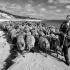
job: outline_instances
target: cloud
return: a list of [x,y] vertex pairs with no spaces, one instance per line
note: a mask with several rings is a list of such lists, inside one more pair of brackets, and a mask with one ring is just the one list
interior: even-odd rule
[[57,3],[55,4],[60,3],[70,3],[70,0],[48,0],[48,3]]
[[53,0],[48,0],[49,3],[53,3],[55,1]]
[[70,0],[59,0],[60,3],[70,3]]
[[62,12],[62,10],[60,9],[56,9],[57,14],[58,13]]
[[45,16],[43,15],[47,12],[46,8],[42,7],[40,3],[38,6],[34,6],[31,4],[26,4],[24,7],[24,11],[20,13],[25,14],[26,14],[34,16]]
[[8,3],[0,2],[0,8],[4,10],[6,9],[9,4],[10,3],[6,2]]
[[29,12],[35,12],[35,11],[34,7],[30,4],[26,4],[24,8],[24,11]]
[[32,4],[34,1],[32,0],[28,0],[28,3]]
[[[70,2],[70,0],[60,0],[56,0],[56,1],[56,3],[57,3],[57,1],[60,2],[58,4],[55,4],[55,1],[54,3],[55,0],[4,0],[3,1],[4,2],[1,2],[2,0],[1,0],[0,1],[0,5],[0,9],[6,10],[13,13],[13,14],[22,15],[24,16],[25,14],[28,15],[37,16],[41,17],[39,16],[50,18],[52,17],[53,19],[53,17],[56,18],[56,16],[60,18],[62,18],[59,16],[63,16],[63,17],[68,14],[70,14],[69,10],[70,12],[70,5],[68,4],[63,4],[68,2],[69,4]],[[48,3],[46,2],[48,1]]]
[[68,8],[66,9],[70,9],[70,5],[68,5],[64,7]]
[[44,14],[48,12],[47,11],[46,8],[40,8],[40,13]]
[[39,8],[41,8],[46,6],[45,3],[41,3],[36,6]]
[[46,12],[46,9],[44,8],[39,9],[43,12]]
[[16,4],[11,4],[9,8],[12,9],[21,10],[22,8],[20,5]]
[[53,6],[49,5],[48,8],[52,9],[56,9],[57,7],[58,6]]
[[26,3],[25,6],[24,6],[22,11],[21,12],[22,15],[26,15],[24,14],[29,15],[33,15],[31,16],[39,15],[37,13],[38,9],[37,11],[34,6],[32,4],[28,3]]

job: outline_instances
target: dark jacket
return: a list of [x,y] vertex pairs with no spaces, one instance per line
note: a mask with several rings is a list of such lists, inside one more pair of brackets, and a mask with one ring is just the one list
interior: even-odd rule
[[67,23],[69,22],[66,21],[62,23],[59,30],[61,32],[59,33],[68,34],[68,32],[70,29],[70,24],[68,27]]

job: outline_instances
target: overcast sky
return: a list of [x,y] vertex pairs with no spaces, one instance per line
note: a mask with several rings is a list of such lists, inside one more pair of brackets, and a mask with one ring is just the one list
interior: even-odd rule
[[1,9],[5,10],[14,14],[21,15],[28,15],[38,17],[50,19],[65,19],[65,16],[68,14],[70,14],[70,0],[0,0],[0,9]]

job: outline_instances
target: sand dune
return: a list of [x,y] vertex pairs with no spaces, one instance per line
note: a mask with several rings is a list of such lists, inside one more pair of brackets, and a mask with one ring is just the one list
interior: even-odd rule
[[42,55],[38,53],[33,53],[35,54],[31,53],[29,53],[25,55],[25,58],[21,56],[20,56],[17,58],[15,59],[17,59],[15,64],[11,66],[8,70],[70,70],[70,65],[68,68],[68,66],[64,64],[64,62],[59,61],[55,58],[54,58],[49,55],[46,57],[45,57]]

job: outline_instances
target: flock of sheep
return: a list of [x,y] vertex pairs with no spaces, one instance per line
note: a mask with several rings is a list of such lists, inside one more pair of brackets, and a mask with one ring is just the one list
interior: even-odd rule
[[17,22],[13,21],[9,21],[7,22],[8,21],[4,22],[1,24],[2,29],[9,35],[12,41],[12,43],[17,45],[19,51],[23,52],[22,53],[27,49],[28,51],[32,50],[33,47],[34,49],[35,45],[37,47],[38,46],[47,53],[47,50],[51,49],[50,48],[50,42],[51,38],[59,39],[58,38],[58,36],[53,34],[52,32],[59,31],[57,30],[56,29],[54,26],[49,26],[45,25],[40,22],[31,22],[25,21],[27,22],[18,21],[20,22],[16,21]]
[[[12,48],[15,48],[14,44],[15,45],[18,47],[16,48],[19,53],[24,56],[25,51],[26,52],[31,52],[29,51],[35,52],[35,49],[39,51],[41,51],[45,53],[45,56],[47,56],[47,52],[51,49],[54,49],[55,52],[57,52],[56,48],[57,48],[58,45],[59,47],[58,41],[59,43],[59,39],[58,36],[53,34],[53,32],[55,32],[59,30],[57,29],[53,26],[48,26],[44,24],[43,24],[40,22],[34,22],[24,21],[26,22],[18,21],[14,22],[16,21],[4,21],[6,22],[2,22],[0,25],[0,30],[1,28],[0,33],[1,31],[0,36],[2,39],[1,38],[1,43],[4,44],[2,45],[0,43],[0,47],[1,49],[1,45],[3,48],[3,45],[4,45],[5,48],[2,49],[6,49],[3,51],[1,52],[4,53],[4,52],[5,51],[5,53],[7,53],[4,60],[3,60],[4,62],[6,58],[7,60],[7,57],[11,54],[10,51]],[[0,55],[1,56],[3,57],[3,55],[4,54]],[[2,60],[1,59],[0,63],[2,61]],[[11,42],[8,41],[12,40],[11,41]],[[5,40],[5,45],[4,43]],[[3,43],[2,42],[3,39]]]

